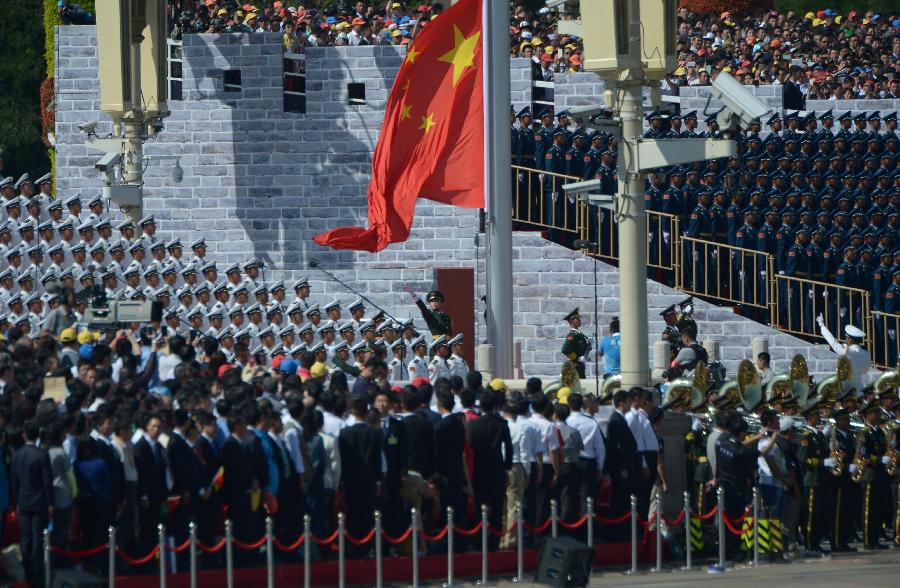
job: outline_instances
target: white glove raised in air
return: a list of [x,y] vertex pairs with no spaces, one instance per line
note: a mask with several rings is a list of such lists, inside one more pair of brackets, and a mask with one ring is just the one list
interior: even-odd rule
[[824,323],[824,318],[822,314],[821,313],[817,315],[816,320],[817,322],[821,327]]
[[834,467],[835,463],[835,459],[830,457],[824,459],[823,462],[824,467],[829,468],[830,468]]

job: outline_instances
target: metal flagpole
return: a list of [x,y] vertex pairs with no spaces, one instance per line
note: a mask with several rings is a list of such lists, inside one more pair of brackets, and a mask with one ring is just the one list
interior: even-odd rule
[[512,274],[512,216],[510,163],[511,159],[510,134],[507,112],[511,92],[510,87],[508,6],[483,0],[483,64],[485,131],[484,165],[485,169],[485,196],[488,221],[486,229],[488,234],[486,262],[487,278],[487,323],[488,343],[493,345],[493,375],[505,378],[513,377]]

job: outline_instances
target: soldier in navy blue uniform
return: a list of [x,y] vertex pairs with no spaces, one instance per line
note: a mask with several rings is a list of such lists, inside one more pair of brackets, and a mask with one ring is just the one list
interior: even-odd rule
[[662,120],[661,116],[656,110],[646,115],[646,118],[649,124],[648,130],[644,132],[643,137],[653,139],[663,138],[661,128]]
[[[857,288],[856,257],[856,249],[851,245],[843,248],[843,261],[837,266],[835,281],[836,285],[852,288]],[[837,290],[837,298],[836,302],[839,324],[851,324],[853,320],[851,313],[851,306],[854,313],[858,305],[857,302],[852,295],[848,294],[847,291]]]
[[[895,270],[892,276],[892,283],[887,289],[884,295],[883,306],[885,313],[894,314],[900,314],[900,270]],[[887,365],[897,365],[897,340],[898,334],[895,322],[889,322],[885,327],[887,338]]]
[[[805,289],[799,282],[792,280],[782,280],[787,286],[787,292],[788,312],[783,316],[782,325],[787,325],[793,332],[814,332],[805,329],[802,319],[807,301],[800,298],[806,294]],[[806,252],[807,230],[801,227],[796,232],[794,242],[787,251],[783,273],[785,276],[806,279],[808,272],[808,266]]]
[[[732,283],[740,284],[741,300],[755,304],[759,302],[756,292],[757,283],[753,257],[741,251],[736,251],[732,257]],[[756,219],[756,209],[749,208],[740,213],[744,222],[735,229],[733,245],[739,248],[752,251],[756,251],[757,237],[757,231],[755,227]]]
[[708,129],[702,136],[706,138],[718,139],[722,137],[722,134],[720,130],[716,119],[716,115],[711,115],[705,119]]
[[[776,247],[777,243],[775,221],[777,217],[777,211],[772,208],[768,208],[763,211],[764,222],[760,227],[757,233],[756,250],[761,253],[774,257],[776,253]],[[769,270],[766,263],[766,258],[763,254],[756,256],[756,275],[758,282],[756,293],[756,299],[764,305],[768,303],[767,291],[769,279],[774,279],[768,274]]]
[[517,130],[519,147],[518,165],[527,167],[536,168],[535,161],[536,146],[535,133],[532,127],[532,112],[530,107],[526,106],[516,114],[520,125]]
[[675,113],[670,116],[669,123],[670,121],[669,130],[664,134],[663,138],[680,138],[682,131],[682,119],[680,114]]
[[820,142],[826,138],[830,139],[833,137],[833,133],[832,129],[834,124],[834,118],[831,110],[830,109],[817,117],[821,124],[821,128],[818,130],[817,135]]
[[699,133],[695,132],[698,125],[698,118],[696,109],[684,114],[682,118],[685,128],[680,135],[683,138],[694,138],[699,137]]
[[585,153],[583,159],[582,178],[586,180],[593,179],[600,164],[601,158],[601,154],[603,150],[604,137],[602,133],[598,131],[590,135],[589,148]]
[[563,148],[564,152],[568,150],[571,145],[573,132],[569,131],[570,119],[569,117],[570,113],[568,110],[562,110],[557,115],[558,124],[553,130],[554,135],[559,130],[564,130],[564,141],[561,147]]
[[[707,266],[706,259],[709,254],[709,248],[692,242],[686,242],[684,246],[685,252],[685,260],[691,285],[698,291],[705,292],[709,283],[706,276]],[[699,193],[699,202],[690,214],[690,221],[685,235],[704,241],[711,241],[712,237],[713,225],[709,210],[711,197],[711,192],[706,191]]]
[[542,111],[540,117],[541,125],[534,133],[536,167],[539,169],[544,169],[544,161],[546,153],[550,148],[553,142],[552,139],[553,129],[553,114],[551,109],[547,108]]
[[837,119],[837,121],[840,127],[835,135],[836,139],[841,138],[848,141],[852,135],[853,118],[851,112],[847,111],[840,115]]
[[[545,175],[543,179],[543,192],[544,196],[543,209],[543,216],[540,220],[543,225],[561,226],[564,221],[563,214],[563,203],[565,196],[562,189],[563,179],[556,176]],[[553,143],[544,155],[543,164],[544,171],[556,174],[565,174],[567,170],[564,148],[566,137],[566,130],[557,127],[552,136]],[[558,235],[558,231],[550,229],[549,233],[551,241]]]
[[583,178],[584,166],[584,133],[583,129],[579,129],[572,133],[572,145],[565,154],[567,175]]

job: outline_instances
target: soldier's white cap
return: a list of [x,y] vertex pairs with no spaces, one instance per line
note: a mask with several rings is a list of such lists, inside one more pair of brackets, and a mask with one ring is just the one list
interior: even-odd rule
[[320,341],[315,344],[309,348],[309,352],[316,353],[320,351],[325,351],[325,346],[323,342]]
[[459,333],[448,341],[448,345],[451,346],[464,343],[463,342],[463,334]]
[[273,293],[279,290],[284,290],[286,289],[283,280],[279,280],[272,284],[269,288],[269,293]]
[[52,180],[52,175],[51,173],[47,173],[36,179],[34,183],[37,185],[40,185],[46,183],[50,183]]
[[21,197],[17,196],[7,200],[4,204],[4,208],[8,209],[15,207],[21,207]]
[[266,314],[268,318],[276,314],[283,314],[282,308],[278,303],[273,303],[268,305],[266,309]]
[[437,338],[433,340],[430,346],[431,351],[439,347],[448,344],[446,335],[442,335]]
[[244,312],[242,306],[238,304],[236,304],[229,310],[228,315],[230,317],[235,316]]
[[235,339],[246,338],[251,338],[251,334],[249,326],[238,331],[235,335]]
[[320,308],[318,304],[315,304],[307,309],[304,313],[304,316],[308,317],[314,314],[321,314],[321,312]]
[[77,232],[81,232],[87,230],[93,230],[94,228],[94,223],[90,220],[86,220],[77,226]]
[[336,326],[334,322],[330,320],[325,321],[318,327],[317,332],[321,334],[327,331],[336,331]]
[[251,304],[245,311],[246,314],[249,315],[253,313],[258,313],[262,314],[263,310],[262,306],[258,303]]
[[411,341],[410,346],[410,347],[414,349],[420,345],[427,345],[425,346],[429,345],[422,334]]
[[190,243],[190,247],[192,250],[201,247],[206,247],[205,239],[203,238],[198,238],[200,239],[196,239]]
[[303,287],[309,288],[308,278],[305,277],[300,279],[294,283],[293,288],[295,291]]
[[234,273],[240,273],[241,269],[238,263],[232,263],[226,268],[224,273],[227,275]]
[[206,283],[202,283],[193,288],[193,294],[196,296],[200,294],[205,292],[209,292],[209,287]]
[[135,227],[133,221],[129,218],[120,223],[116,226],[117,229],[121,231],[126,229],[130,227],[131,228]]
[[193,296],[193,293],[189,285],[183,285],[176,293],[176,298],[180,298],[184,296]]
[[396,350],[400,348],[404,348],[407,346],[402,338],[398,338],[388,346],[392,350]]
[[186,317],[189,320],[196,317],[204,317],[204,308],[198,304],[194,308],[190,310]]
[[0,178],[0,189],[7,187],[13,184],[15,178],[11,177],[7,177],[5,178]]
[[335,309],[339,310],[341,309],[339,300],[333,300],[326,305],[325,304],[324,309],[327,313],[328,312]]
[[349,346],[347,342],[342,340],[335,345],[333,349],[335,353],[342,350],[347,349],[349,350]]
[[153,224],[155,224],[154,214],[150,214],[140,219],[139,224],[142,227],[146,225]]
[[258,332],[257,337],[260,339],[267,336],[275,336],[274,329],[271,325],[266,327]]
[[355,323],[351,320],[347,320],[339,326],[338,331],[342,333],[349,331],[355,331]]
[[90,198],[87,203],[87,206],[90,207],[96,204],[102,204],[102,197],[100,194],[96,194],[96,195]]
[[143,250],[143,246],[141,240],[136,240],[138,241],[133,242],[128,248],[129,253],[133,253],[137,251],[138,250]]
[[354,354],[360,351],[368,350],[368,342],[362,341],[353,345],[349,350]]
[[362,333],[369,330],[374,330],[375,326],[374,327],[374,322],[370,319],[365,321],[361,324],[359,328],[359,332]]
[[279,330],[277,334],[279,337],[283,337],[287,335],[294,335],[295,333],[294,324],[289,324]]
[[300,326],[297,330],[298,335],[302,335],[306,333],[310,333],[314,332],[314,329],[311,323],[304,323],[304,324]]
[[71,196],[65,200],[64,204],[68,207],[73,205],[76,204],[80,204],[81,202],[81,194],[76,194],[72,196]]
[[362,298],[358,298],[352,302],[348,307],[348,310],[352,311],[357,308],[364,308],[364,304]]
[[30,182],[30,174],[26,172],[26,173],[22,174],[19,178],[14,185],[14,189],[18,190],[26,183]]

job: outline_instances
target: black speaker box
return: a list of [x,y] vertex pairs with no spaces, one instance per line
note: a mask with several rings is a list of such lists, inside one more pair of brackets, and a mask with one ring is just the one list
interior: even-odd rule
[[76,569],[62,569],[54,571],[51,584],[51,588],[102,588],[107,586],[107,578],[98,576],[82,570]]
[[549,539],[544,543],[538,563],[535,581],[540,584],[563,588],[588,586],[588,576],[594,557],[594,552],[589,546],[570,537],[563,536],[555,539]]

